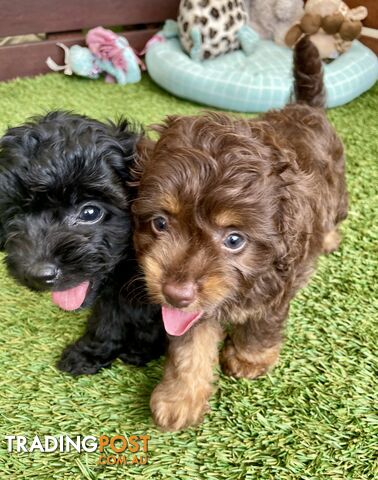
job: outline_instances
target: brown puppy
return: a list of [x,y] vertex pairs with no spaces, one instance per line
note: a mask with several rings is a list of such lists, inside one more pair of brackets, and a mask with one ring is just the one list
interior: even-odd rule
[[214,379],[213,368],[218,360],[218,342],[223,338],[222,325],[232,325],[221,354],[221,364],[225,373],[236,377],[255,378],[265,373],[278,361],[281,345],[283,324],[288,314],[290,300],[309,278],[319,253],[335,250],[340,242],[336,226],[347,216],[347,197],[344,174],[343,146],[323,112],[322,68],[316,48],[304,37],[296,47],[294,72],[297,103],[267,114],[258,119],[235,119],[223,114],[183,117],[169,117],[159,129],[160,137],[156,143],[145,139],[139,146],[140,155],[139,196],[133,207],[136,220],[135,243],[151,298],[162,306],[165,329],[171,336],[163,380],[154,390],[150,401],[155,422],[164,429],[176,430],[199,422],[207,409]]

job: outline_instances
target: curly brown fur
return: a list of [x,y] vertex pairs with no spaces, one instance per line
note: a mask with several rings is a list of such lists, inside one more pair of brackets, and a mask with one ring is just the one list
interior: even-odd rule
[[[297,90],[301,102],[266,114],[258,119],[235,119],[220,113],[209,113],[202,116],[170,117],[157,129],[160,135],[159,141],[143,140],[139,145],[139,196],[132,207],[137,222],[134,237],[137,254],[143,269],[151,298],[176,319],[181,331],[171,338],[170,353],[162,382],[154,391],[151,404],[155,421],[163,428],[176,430],[198,422],[202,418],[213,378],[210,372],[217,359],[214,350],[222,335],[209,325],[231,325],[231,331],[221,354],[221,364],[225,373],[238,377],[254,378],[267,372],[278,360],[284,326],[291,300],[299,289],[308,281],[317,258],[323,251],[332,251],[338,244],[337,225],[347,216],[347,196],[344,174],[343,146],[322,110],[301,103],[317,104],[318,100],[308,98],[310,91],[318,99],[322,83],[318,59],[311,65],[301,63],[303,50],[308,44],[299,43],[296,59]],[[181,327],[180,318],[188,312],[199,313],[200,319],[195,320],[189,329]],[[308,89],[309,80],[303,87],[302,78],[313,68],[312,81],[317,88]],[[168,317],[164,321],[169,331],[172,327]]]

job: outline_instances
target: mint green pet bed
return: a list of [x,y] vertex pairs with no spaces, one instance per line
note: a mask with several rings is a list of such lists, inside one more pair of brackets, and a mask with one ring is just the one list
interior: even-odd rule
[[[178,38],[167,38],[160,42],[155,42],[148,49],[146,56],[147,70],[154,81],[163,88],[177,96],[210,106],[242,112],[262,112],[274,108],[281,108],[290,100],[292,89],[292,50],[279,46],[270,41],[258,40],[253,50],[248,56],[241,49],[213,59],[197,62],[192,60],[182,49]],[[331,63],[324,65],[325,81],[327,96],[327,107],[336,107],[351,101],[373,86],[378,77],[378,60],[373,52],[358,41],[354,41],[351,48]]]

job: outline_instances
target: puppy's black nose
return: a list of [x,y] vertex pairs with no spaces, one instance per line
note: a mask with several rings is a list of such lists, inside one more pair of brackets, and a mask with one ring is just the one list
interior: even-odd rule
[[58,276],[59,272],[58,268],[54,265],[50,264],[39,264],[31,269],[30,274],[34,281],[43,284],[53,284]]
[[196,287],[193,282],[177,283],[168,282],[163,285],[163,293],[168,303],[177,308],[184,308],[189,306],[195,300],[196,294]]

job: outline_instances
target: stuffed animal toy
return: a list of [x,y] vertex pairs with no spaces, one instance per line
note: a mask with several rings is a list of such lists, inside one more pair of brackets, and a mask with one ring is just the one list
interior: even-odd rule
[[269,39],[280,45],[285,45],[285,36],[290,27],[300,19],[303,15],[303,0],[250,0],[249,15],[249,25],[264,39]]
[[308,0],[305,6],[303,17],[297,22],[292,27],[287,33],[285,40],[286,44],[292,48],[304,33],[310,35],[312,41],[317,47],[320,53],[321,58],[326,59],[333,59],[350,48],[352,41],[360,35],[362,27],[361,21],[366,18],[368,13],[366,7],[361,6],[351,9],[341,0]]
[[179,13],[177,23],[178,29],[178,33],[183,50],[187,52],[193,60],[201,61],[200,60],[213,58],[226,53],[237,49],[241,47],[247,54],[251,53],[257,35],[249,29],[247,25],[247,15],[243,0],[180,0]]
[[56,44],[65,51],[65,65],[59,66],[49,57],[46,62],[49,67],[55,71],[63,70],[65,74],[70,75],[74,74],[93,79],[98,79],[101,73],[105,73],[107,82],[116,82],[123,85],[129,83],[137,83],[141,78],[140,66],[141,62],[134,52],[125,38],[101,27],[97,27],[88,31],[86,38],[86,42],[89,48],[76,45],[69,48],[60,43]]

